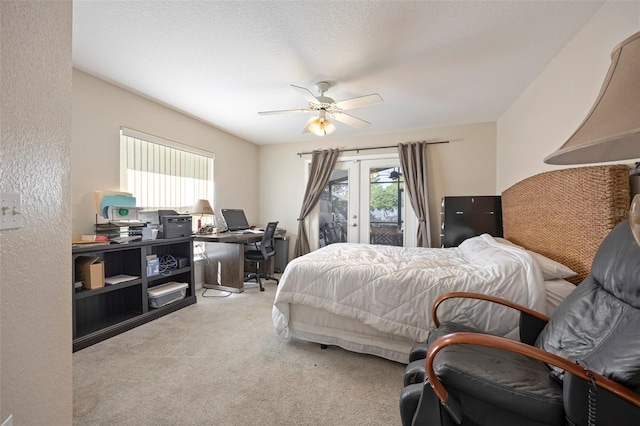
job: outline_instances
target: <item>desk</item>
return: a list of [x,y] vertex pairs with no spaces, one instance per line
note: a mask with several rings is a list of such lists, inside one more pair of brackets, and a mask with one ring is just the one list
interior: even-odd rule
[[247,233],[243,234],[225,233],[204,235],[196,234],[193,241],[205,242],[205,252],[207,257],[204,270],[204,287],[214,289],[239,293],[244,292],[244,244],[261,241],[263,233]]

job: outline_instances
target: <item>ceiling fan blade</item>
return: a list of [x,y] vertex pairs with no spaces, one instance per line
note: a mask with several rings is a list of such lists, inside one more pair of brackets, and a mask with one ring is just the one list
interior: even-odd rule
[[323,103],[317,99],[309,90],[303,87],[292,85],[291,86],[303,96],[307,99],[307,101],[311,103],[318,104]]
[[258,112],[259,115],[275,115],[279,114],[298,113],[305,113],[313,111],[309,109],[292,109],[290,110],[282,110],[266,111]]
[[300,133],[304,134],[306,133],[310,133],[309,128],[310,124],[317,119],[317,116],[314,115],[308,120],[304,126],[303,131]]
[[367,95],[353,98],[336,102],[337,107],[342,110],[346,110],[360,108],[377,104],[385,102],[380,95],[376,93],[373,94]]
[[343,112],[337,112],[332,114],[331,113],[331,117],[338,121],[351,126],[359,128],[365,128],[371,124],[371,123],[348,114]]

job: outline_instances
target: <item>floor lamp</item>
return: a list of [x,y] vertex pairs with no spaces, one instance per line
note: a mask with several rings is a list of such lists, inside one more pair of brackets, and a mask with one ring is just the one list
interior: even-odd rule
[[[562,147],[544,159],[546,164],[570,165],[636,159],[640,158],[640,31],[624,40],[613,49],[611,56],[612,62],[596,101],[584,121]],[[640,245],[640,194],[636,194],[631,204],[629,222],[636,240]],[[632,172],[639,171],[637,166]]]

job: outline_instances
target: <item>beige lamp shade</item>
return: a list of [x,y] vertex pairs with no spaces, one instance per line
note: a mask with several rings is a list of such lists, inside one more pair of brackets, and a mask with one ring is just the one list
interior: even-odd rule
[[307,129],[309,131],[315,135],[319,136],[323,136],[328,135],[334,132],[336,128],[334,124],[329,121],[326,117],[326,114],[324,110],[320,110],[316,119],[311,121]]
[[309,127],[309,131],[314,134],[318,136],[322,136],[330,134],[335,130],[335,126],[329,120],[325,119],[317,119],[311,123]]
[[562,147],[544,159],[545,163],[558,165],[581,164],[624,160],[640,158],[640,31],[617,45],[611,55],[612,61],[601,90],[592,108],[581,125]]
[[192,215],[214,215],[214,212],[208,200],[204,199],[199,199],[196,203],[192,209],[190,213]]
[[629,221],[634,237],[640,246],[640,194],[637,194],[632,201],[630,212]]

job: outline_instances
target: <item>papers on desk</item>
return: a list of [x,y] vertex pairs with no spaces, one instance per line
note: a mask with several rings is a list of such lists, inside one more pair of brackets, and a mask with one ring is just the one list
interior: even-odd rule
[[244,230],[232,231],[227,232],[230,234],[238,235],[247,234],[263,234],[264,232],[264,230],[247,229]]
[[110,241],[120,244],[126,244],[128,243],[143,239],[141,235],[135,235],[133,236],[123,236],[111,238]]

